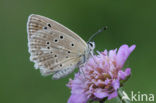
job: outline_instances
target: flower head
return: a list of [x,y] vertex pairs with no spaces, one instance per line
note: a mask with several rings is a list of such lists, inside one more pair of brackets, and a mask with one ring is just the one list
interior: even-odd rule
[[118,95],[117,91],[121,86],[121,82],[125,80],[129,77],[131,73],[131,69],[129,68],[125,69],[125,71],[122,70],[124,64],[131,52],[135,49],[135,45],[133,45],[130,47],[127,46],[129,45],[122,45],[117,52],[117,49],[113,50],[110,50],[108,53],[106,49],[104,52],[98,52],[98,54],[96,57],[95,55],[88,60],[82,68],[81,66],[80,70],[83,72],[75,74],[75,76],[74,80],[70,80],[68,84],[68,87],[71,88],[71,95],[68,101],[68,103],[85,103],[89,100],[95,100],[99,101],[104,99],[107,98],[108,100],[113,98],[117,96]]

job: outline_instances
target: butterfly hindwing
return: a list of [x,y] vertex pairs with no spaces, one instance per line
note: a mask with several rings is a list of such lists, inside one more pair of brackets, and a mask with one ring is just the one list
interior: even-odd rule
[[[64,76],[72,72],[75,67],[77,67],[77,65],[81,58],[80,55],[83,53],[79,47],[77,42],[74,41],[73,38],[72,38],[65,34],[61,32],[53,30],[40,30],[36,32],[29,38],[29,51],[31,55],[30,58],[35,64],[35,67],[40,69],[42,75],[48,75],[57,73],[57,75],[54,75],[54,78],[56,78]],[[60,35],[64,37],[64,39],[62,39],[61,40]],[[71,41],[74,45],[74,46],[71,45]]]

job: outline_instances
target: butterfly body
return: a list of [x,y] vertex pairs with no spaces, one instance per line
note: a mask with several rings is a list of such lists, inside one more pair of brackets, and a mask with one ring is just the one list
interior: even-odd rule
[[30,60],[34,62],[36,64],[34,65],[36,69],[40,69],[42,75],[46,76],[52,74],[53,74],[53,79],[58,79],[67,75],[73,71],[73,70],[81,65],[87,61],[93,51],[94,47],[91,47],[91,45],[87,43],[76,34],[64,26],[53,20],[47,18],[43,16],[33,14],[29,16],[27,24],[28,42],[29,51],[30,55]]

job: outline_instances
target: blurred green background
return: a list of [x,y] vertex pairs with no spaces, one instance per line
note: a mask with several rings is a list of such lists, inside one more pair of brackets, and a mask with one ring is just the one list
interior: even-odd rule
[[48,17],[57,21],[61,23],[80,35],[83,39],[87,41],[90,36],[100,28],[105,25],[110,26],[108,30],[103,32],[95,38],[96,46],[96,50],[102,51],[105,49],[111,50],[109,49],[119,48],[122,44],[126,44],[130,45],[135,44],[137,46],[135,50],[131,55],[126,63],[125,67],[132,67],[132,76],[126,84],[124,88],[129,96],[131,91],[145,93],[150,94],[148,93],[156,94],[156,70],[155,66],[156,58],[156,39],[156,0],[0,0],[0,70],[0,103],[66,103],[70,95],[70,90],[66,86],[68,79],[73,77],[74,73],[65,78],[58,80],[51,80],[51,76],[47,77],[42,77],[39,71],[34,69],[33,63],[29,61],[29,56],[27,44],[26,22],[29,15],[33,13],[42,15]]

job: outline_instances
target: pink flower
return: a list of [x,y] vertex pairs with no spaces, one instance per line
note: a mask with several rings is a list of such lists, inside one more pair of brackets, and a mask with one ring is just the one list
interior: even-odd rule
[[129,68],[125,69],[125,71],[122,70],[124,64],[130,54],[135,48],[137,46],[133,45],[130,47],[127,46],[129,45],[122,45],[117,52],[117,49],[113,50],[110,50],[108,53],[106,49],[104,52],[98,52],[98,55],[96,56],[91,57],[84,66],[79,69],[84,73],[79,73],[75,74],[75,76],[74,80],[70,80],[68,84],[68,87],[71,88],[71,95],[68,101],[68,103],[87,103],[88,100],[92,100],[99,101],[107,98],[108,100],[113,98],[117,96],[118,95],[117,90],[121,87],[121,83],[129,77],[131,73],[131,69]]

